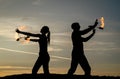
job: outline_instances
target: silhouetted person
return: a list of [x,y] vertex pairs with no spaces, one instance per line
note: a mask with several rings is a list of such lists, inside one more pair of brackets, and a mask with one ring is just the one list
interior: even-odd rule
[[26,35],[40,38],[38,39],[30,39],[30,41],[37,42],[39,43],[39,49],[40,47],[39,52],[39,56],[32,70],[32,74],[35,75],[36,75],[40,67],[43,66],[44,73],[45,75],[49,75],[49,65],[50,57],[49,56],[47,46],[48,48],[48,43],[50,43],[50,32],[48,26],[43,26],[40,32],[42,33],[40,34],[36,34],[25,32],[19,31],[17,28],[16,32]]
[[[83,42],[87,42],[95,33],[95,29],[94,29],[97,25],[98,24],[97,20],[96,20],[94,25],[92,26],[88,26],[90,27],[82,31],[80,30],[80,26],[78,22],[77,24],[77,22],[72,24],[71,27],[73,29],[72,36],[71,35],[73,45],[72,56],[71,67],[68,72],[68,75],[73,75],[73,73],[74,73],[76,69],[78,64],[80,64],[85,73],[85,75],[90,75],[91,73],[91,68],[84,54],[84,51]],[[91,31],[92,29],[93,31],[93,33],[87,37],[85,38],[84,38],[80,35],[83,35]]]

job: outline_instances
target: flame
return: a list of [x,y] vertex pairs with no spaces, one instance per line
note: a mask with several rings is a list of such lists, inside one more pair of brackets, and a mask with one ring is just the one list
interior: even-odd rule
[[28,35],[26,38],[25,36],[25,40],[24,43],[29,43],[30,41],[30,37]]
[[17,40],[19,38],[19,34],[17,33],[15,33],[15,39]]
[[[31,42],[30,41],[30,37],[29,36],[25,37],[27,36],[19,36],[19,35],[16,31],[15,36],[16,41],[19,41],[23,44]],[[25,26],[19,26],[18,29],[21,30],[26,30],[28,28]]]
[[20,30],[24,30],[28,28],[25,26],[19,26],[18,29]]
[[30,38],[27,38],[26,43],[29,43],[30,42]]
[[99,28],[102,29],[104,29],[104,24],[105,26],[104,21],[104,17],[101,17],[100,20],[101,24]]

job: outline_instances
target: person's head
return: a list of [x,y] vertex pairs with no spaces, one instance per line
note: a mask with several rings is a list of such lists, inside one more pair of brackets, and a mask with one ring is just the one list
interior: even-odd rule
[[48,41],[49,45],[50,43],[50,31],[48,26],[43,26],[40,32],[43,34],[46,34]]
[[49,32],[49,27],[47,26],[43,26],[40,32],[43,34],[45,34]]
[[71,27],[74,31],[78,31],[80,28],[80,26],[78,22],[74,22],[76,23],[72,23]]

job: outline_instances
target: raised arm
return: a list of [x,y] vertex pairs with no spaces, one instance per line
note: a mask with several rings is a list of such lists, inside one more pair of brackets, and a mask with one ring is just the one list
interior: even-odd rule
[[98,21],[97,18],[94,24],[95,25],[88,26],[90,27],[82,31],[79,32],[81,32],[81,36],[82,35],[86,34],[95,28],[98,24]]
[[37,42],[40,40],[38,39],[30,39],[30,41]]
[[93,33],[87,37],[86,38],[82,38],[84,43],[85,42],[86,42],[93,37],[95,33],[95,29],[93,29]]
[[40,37],[40,34],[35,34],[27,32],[20,31],[19,29],[16,29],[16,32],[22,34],[35,37]]

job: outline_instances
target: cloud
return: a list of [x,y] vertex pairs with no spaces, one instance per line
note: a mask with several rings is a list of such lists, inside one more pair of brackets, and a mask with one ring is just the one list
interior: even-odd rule
[[97,35],[99,36],[103,36],[101,37],[105,36],[109,36],[118,35],[120,33],[118,32],[112,32],[108,31],[104,31],[102,32],[98,32]]
[[87,45],[92,46],[97,46],[98,44],[98,46],[102,45],[107,46],[115,46],[115,42],[111,42],[107,41],[109,42],[99,41],[93,41],[88,43],[87,44]]
[[62,51],[63,49],[58,48],[48,47],[48,51],[53,51],[57,52],[58,51]]
[[16,50],[14,50],[6,48],[0,48],[0,50],[3,50],[8,51],[21,53],[26,54],[37,55],[36,53],[28,52]]
[[1,3],[3,0],[0,0]]
[[[34,18],[30,17],[23,17],[25,18],[21,17],[12,17],[14,18],[7,17],[4,17],[0,18],[0,26],[1,26],[0,30],[0,34],[1,36],[14,39],[15,33],[15,29],[19,27],[20,26],[25,26],[28,28],[23,31],[33,31],[33,28],[30,26],[33,26],[34,22],[32,21],[35,20]],[[32,25],[32,23],[33,23],[33,24]],[[35,28],[36,28],[36,27],[35,26]]]
[[61,33],[54,33],[51,35],[56,36],[66,36],[70,37],[71,35],[71,33],[69,32],[63,32]]
[[[17,50],[14,50],[6,48],[0,48],[0,50],[9,51],[17,53],[15,52],[19,53],[24,54],[35,55],[39,55],[37,53],[29,52]],[[51,57],[59,59],[64,59],[62,60],[66,59],[64,60],[70,60],[70,58],[64,57],[53,55],[51,55]]]
[[68,45],[72,44],[71,43],[71,33],[69,32],[65,32],[61,33],[52,33],[51,36],[52,34],[51,40],[52,38],[51,42],[54,44],[59,45],[63,45],[61,46],[65,45],[63,46]]
[[57,58],[65,60],[72,60],[70,58],[57,56],[53,55],[51,57]]
[[0,69],[31,69],[31,67],[27,67],[19,66],[0,66]]
[[85,44],[85,50],[90,51],[111,51],[120,50],[118,46],[117,47],[117,43],[113,41],[108,41],[110,40],[106,41],[102,40],[104,41],[93,41],[86,43]]
[[114,48],[110,47],[112,48],[101,48],[97,47],[99,48],[85,48],[86,51],[116,51],[114,50],[120,51],[120,48],[117,47],[117,48],[112,47]]
[[41,0],[33,0],[32,4],[37,6],[40,5]]
[[[16,75],[14,74],[20,74],[27,73],[31,74],[31,69],[3,69],[5,70],[1,70],[0,77],[3,76],[14,75],[12,74]],[[13,67],[17,67],[15,66],[10,66]],[[7,66],[6,65],[6,67],[7,67]]]

